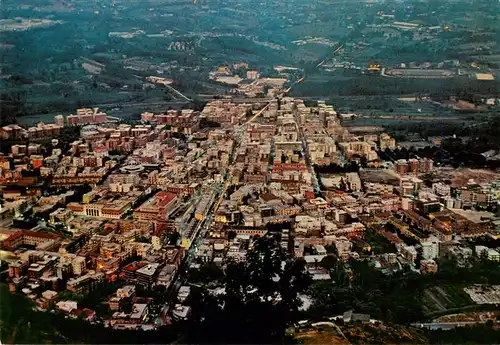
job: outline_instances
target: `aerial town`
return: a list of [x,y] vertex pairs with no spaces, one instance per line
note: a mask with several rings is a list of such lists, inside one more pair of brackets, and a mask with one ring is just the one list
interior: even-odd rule
[[25,0],[0,2],[0,344],[332,344],[336,345],[407,344],[435,345],[498,344],[500,337],[500,17],[500,0],[382,0],[338,1],[289,0],[285,1],[239,0]]
[[[115,329],[152,330],[189,317],[191,306],[184,304],[196,279],[194,272],[202,272],[206,266],[222,270],[228,261],[244,262],[256,239],[272,235],[278,237],[283,250],[298,259],[303,259],[313,281],[332,281],[333,271],[317,263],[332,255],[345,264],[344,271],[351,272],[347,262],[361,260],[387,275],[408,269],[423,275],[439,273],[438,257],[448,257],[462,265],[473,255],[492,262],[500,262],[500,248],[474,243],[477,238],[500,239],[500,219],[486,209],[498,203],[500,192],[500,177],[493,172],[473,173],[435,165],[432,159],[416,155],[410,159],[382,160],[380,153],[398,149],[398,142],[387,133],[357,134],[342,126],[342,118],[331,105],[320,102],[308,107],[301,99],[283,96],[282,82],[267,91],[279,96],[268,101],[233,102],[230,98],[209,101],[202,110],[170,110],[160,113],[142,112],[140,121],[125,123],[109,117],[98,109],[78,109],[75,115],[55,115],[54,123],[25,128],[12,124],[1,129],[3,139],[18,140],[1,158],[0,178],[2,199],[0,214],[1,259],[10,291],[22,293],[34,302],[39,310],[48,310]],[[499,304],[500,300],[498,285],[486,290],[478,285],[463,290],[476,304]],[[248,72],[248,78],[262,82],[259,75]],[[441,297],[435,292],[429,292],[431,302]],[[214,73],[214,77],[227,74],[225,70]],[[63,136],[64,131],[72,131],[75,136]],[[211,289],[224,289],[215,282]]]

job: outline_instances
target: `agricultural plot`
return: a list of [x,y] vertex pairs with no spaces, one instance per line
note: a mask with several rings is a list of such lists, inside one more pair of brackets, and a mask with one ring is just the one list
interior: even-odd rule
[[437,312],[442,312],[450,309],[462,307],[473,304],[471,300],[463,290],[463,286],[459,285],[445,285],[441,286],[435,286],[425,289],[423,297],[424,301],[424,310],[426,314]]

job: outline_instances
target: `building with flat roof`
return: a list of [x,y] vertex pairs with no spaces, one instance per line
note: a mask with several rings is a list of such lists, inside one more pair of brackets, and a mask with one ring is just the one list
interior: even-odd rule
[[96,289],[103,282],[105,277],[103,273],[87,273],[87,274],[79,277],[75,279],[69,280],[67,284],[67,290],[72,292],[79,293],[92,291]]
[[429,238],[429,239],[421,243],[422,249],[422,257],[427,260],[437,258],[439,255],[439,243],[438,239],[434,238]]
[[52,234],[27,230],[21,230],[16,232],[1,242],[2,247],[9,249],[15,249],[22,245],[26,245],[37,246],[46,245],[54,242],[59,239],[59,236]]
[[140,220],[167,220],[168,215],[174,208],[178,202],[178,198],[176,194],[168,192],[161,191],[149,199],[134,211],[134,217]]
[[137,282],[144,285],[148,285],[154,282],[159,272],[160,263],[150,263],[137,270],[136,271],[136,276]]

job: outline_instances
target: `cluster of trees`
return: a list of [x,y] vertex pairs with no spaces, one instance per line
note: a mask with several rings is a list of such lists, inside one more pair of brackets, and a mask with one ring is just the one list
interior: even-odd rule
[[181,238],[181,236],[179,232],[176,231],[171,234],[169,234],[168,240],[168,244],[171,245],[177,245],[177,244]]
[[[232,262],[228,264],[222,281],[226,293],[219,295],[215,295],[205,288],[194,289],[186,303],[192,307],[192,316],[188,323],[188,328],[197,330],[187,335],[186,341],[196,343],[200,342],[223,343],[281,343],[285,338],[285,330],[292,323],[298,320],[301,303],[299,294],[305,292],[311,283],[311,279],[305,270],[305,262],[301,260],[294,260],[280,247],[278,241],[273,238],[266,237],[257,239],[253,248],[249,251],[245,262]],[[224,325],[225,330],[221,331],[220,325]]]
[[200,127],[201,129],[206,128],[216,128],[220,127],[220,123],[206,119],[207,118],[202,118],[200,121]]
[[68,343],[97,344],[101,343],[118,344],[130,344],[149,343],[158,344],[171,343],[180,337],[181,329],[176,326],[159,328],[156,332],[133,331],[119,331],[107,328],[99,324],[91,324],[84,320],[78,319],[69,319],[58,313],[41,312],[36,310],[31,302],[22,295],[10,293],[6,284],[1,284],[0,289],[0,307],[2,326],[0,330],[0,340],[4,343],[12,343],[37,344],[44,343],[59,344]]
[[[414,147],[391,150],[387,149],[383,151],[379,151],[380,158],[383,160],[391,160],[406,159],[418,157],[424,157],[433,159],[436,163],[443,164],[449,164],[456,168],[462,165],[474,168],[488,168],[495,169],[500,167],[500,160],[490,160],[481,154],[489,150],[497,150],[500,145],[500,136],[495,136],[500,134],[491,135],[485,132],[481,132],[482,134],[472,137],[470,141],[464,142],[459,138],[447,138],[442,141],[440,146],[431,146],[417,149]],[[492,121],[490,126],[500,126],[500,121],[496,122]]]
[[137,243],[138,242],[143,243],[149,243],[149,245],[152,241],[152,238],[150,237],[142,236],[140,236],[135,239]]
[[365,239],[371,246],[371,250],[373,254],[396,253],[397,249],[395,245],[384,237],[372,229],[369,227],[365,233]]
[[211,261],[210,263],[206,263],[202,264],[199,268],[190,268],[188,272],[188,281],[195,283],[201,283],[218,282],[224,277],[224,273],[220,267]]
[[444,284],[455,284],[459,286],[466,284],[500,284],[500,272],[497,264],[487,260],[471,260],[468,265],[458,266],[455,260],[442,259],[438,261],[440,271],[436,274],[421,275],[412,271],[407,267],[402,271],[388,275],[385,275],[365,261],[350,261],[348,272],[352,272],[352,279],[345,279],[344,269],[340,263],[320,264],[329,269],[333,278],[333,282],[325,281],[313,285],[309,291],[314,300],[312,307],[307,313],[310,318],[320,320],[327,316],[338,315],[349,309],[367,313],[374,317],[385,321],[403,324],[422,320],[426,318],[424,311],[424,290],[429,287]]
[[25,106],[24,108],[26,94],[18,92],[9,93],[2,92],[0,95],[0,112],[3,116],[0,116],[0,126],[4,126],[9,124],[16,123],[16,117],[21,116],[25,113]]
[[[444,95],[443,97],[462,93],[471,94],[495,94],[495,88],[498,88],[498,82],[488,83],[481,83],[477,81],[472,81],[467,78],[439,79],[417,79],[395,78],[388,78],[380,76],[362,74],[358,71],[343,71],[342,79],[342,83],[335,83],[331,82],[332,77],[326,75],[320,76],[321,72],[314,71],[310,66],[304,66],[305,70],[307,74],[315,73],[316,81],[321,77],[325,78],[319,82],[305,82],[297,85],[293,89],[291,94],[297,97],[306,96],[326,96],[330,97],[339,96],[378,95],[383,96],[388,95],[425,94]],[[412,56],[407,59],[409,60],[415,57],[415,50],[407,54],[403,51],[397,51],[398,58],[405,60],[404,55]]]
[[309,312],[311,318],[320,320],[326,316],[335,316],[351,309],[369,314],[376,318],[390,322],[407,323],[424,318],[421,304],[422,284],[419,280],[420,275],[406,271],[387,276],[372,267],[365,261],[351,261],[350,265],[353,279],[340,279],[333,282],[326,281],[314,285],[310,292],[314,299],[314,303]]
[[475,258],[470,259],[463,265],[458,265],[455,260],[444,258],[439,261],[439,271],[436,277],[440,282],[444,282],[462,284],[500,284],[500,271],[498,268],[498,263],[480,257],[479,259]]
[[329,165],[321,165],[323,166],[314,165],[314,169],[317,173],[330,174],[337,174],[342,173],[357,172],[359,171],[359,167],[358,163],[354,161],[351,161],[343,165],[339,165],[334,163],[332,163]]
[[419,244],[418,240],[416,238],[408,236],[402,233],[399,229],[395,227],[392,223],[389,222],[385,224],[385,228],[386,230],[395,234],[401,239],[405,242],[405,244],[412,246]]

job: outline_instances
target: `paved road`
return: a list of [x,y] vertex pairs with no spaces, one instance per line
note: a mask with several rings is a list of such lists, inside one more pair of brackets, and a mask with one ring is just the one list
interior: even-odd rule
[[302,129],[302,126],[299,126],[300,120],[299,116],[298,111],[294,111],[294,116],[296,124],[296,129],[299,135],[302,145],[302,153],[305,159],[308,170],[311,175],[311,179],[315,192],[318,193],[320,192],[320,188],[314,168],[309,154],[309,150],[307,141]]
[[468,322],[452,322],[430,323],[415,323],[411,325],[416,327],[423,328],[427,328],[433,330],[439,330],[437,329],[445,330],[449,330],[458,327],[468,326],[482,323],[486,323],[486,321],[472,321]]

